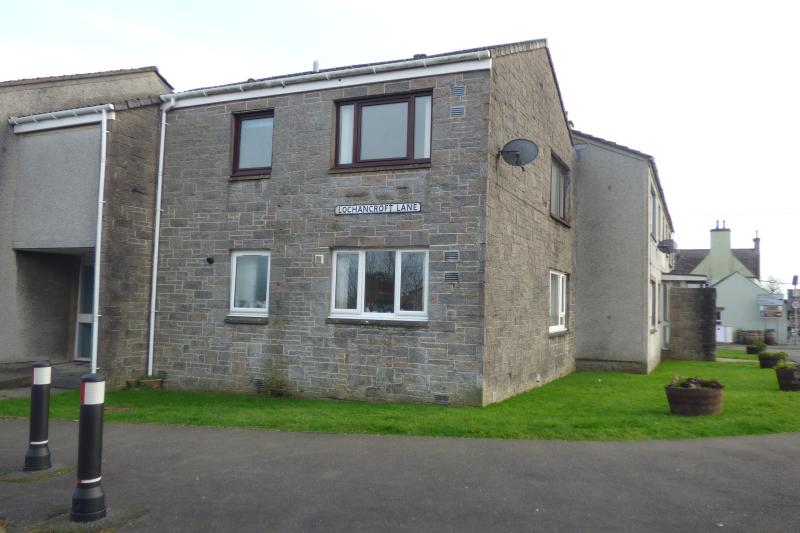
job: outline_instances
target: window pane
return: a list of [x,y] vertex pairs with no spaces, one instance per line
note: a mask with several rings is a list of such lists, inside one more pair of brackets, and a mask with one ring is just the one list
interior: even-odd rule
[[395,251],[367,251],[366,255],[365,282],[364,311],[376,313],[394,313],[394,281]]
[[341,253],[336,255],[336,274],[335,297],[334,307],[337,309],[357,309],[358,266],[359,258],[358,253]]
[[239,160],[238,165],[239,169],[271,167],[273,120],[272,116],[254,119],[247,119],[240,122]]
[[401,158],[407,157],[408,131],[408,103],[404,102],[387,104],[363,106],[361,110],[361,125],[360,156],[361,160]]
[[559,278],[557,274],[551,273],[550,276],[550,299],[549,306],[550,326],[559,326]]
[[353,152],[354,122],[354,105],[347,105],[339,107],[339,126],[338,139],[339,145],[338,160],[339,164],[350,164],[354,161],[352,160]]
[[239,255],[236,260],[234,299],[234,308],[266,309],[267,279],[267,266],[268,258],[263,255]]
[[78,358],[85,359],[91,359],[92,323],[79,323],[79,329]]
[[551,213],[557,216],[562,216],[561,199],[561,185],[562,187],[561,173],[560,169],[554,161],[551,166]]
[[424,287],[424,278],[425,274],[424,270],[425,256],[425,252],[407,252],[401,254],[401,282],[400,309],[404,311],[423,311]]
[[414,139],[414,159],[423,159],[430,158],[431,128],[431,96],[415,97]]
[[85,314],[89,314],[93,312],[93,296],[94,274],[94,266],[92,265],[81,266],[80,295],[79,313]]

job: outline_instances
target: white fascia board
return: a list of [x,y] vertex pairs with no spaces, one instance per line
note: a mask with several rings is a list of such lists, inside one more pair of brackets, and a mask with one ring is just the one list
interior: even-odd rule
[[243,86],[237,91],[204,96],[193,96],[181,98],[180,93],[168,94],[161,96],[167,102],[161,106],[168,106],[172,109],[207,105],[296,93],[324,90],[377,83],[381,83],[416,78],[491,69],[491,57],[477,60],[465,62],[452,63],[362,75],[337,78],[335,72],[330,73],[331,79],[327,79],[315,81],[292,83],[290,78],[286,80],[287,84],[283,85],[280,80],[275,80],[276,85],[272,87],[248,90]]
[[98,123],[102,121],[104,110],[108,120],[113,120],[115,116],[112,103],[88,108],[79,108],[27,116],[23,117],[9,117],[9,122],[12,126],[15,134],[63,128]]

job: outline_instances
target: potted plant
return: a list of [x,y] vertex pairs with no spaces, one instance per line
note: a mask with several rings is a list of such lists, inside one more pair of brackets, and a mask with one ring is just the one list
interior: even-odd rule
[[775,367],[777,377],[780,390],[785,391],[800,391],[800,365],[790,361],[785,360]]
[[737,328],[734,333],[734,339],[737,344],[746,344],[746,335],[745,330],[741,328]]
[[758,354],[760,368],[774,368],[778,365],[786,361],[787,357],[787,352],[763,352]]
[[752,344],[746,347],[747,354],[759,354],[765,351],[767,346],[763,341],[754,341]]
[[676,415],[691,416],[721,414],[722,410],[722,394],[724,386],[716,380],[706,380],[696,377],[684,378],[678,374],[665,388],[671,414]]
[[137,379],[137,385],[141,388],[162,388],[164,380],[161,376],[153,375],[144,375]]

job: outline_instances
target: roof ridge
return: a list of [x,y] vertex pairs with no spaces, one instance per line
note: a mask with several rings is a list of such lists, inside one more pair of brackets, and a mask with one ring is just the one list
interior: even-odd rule
[[43,77],[25,78],[14,80],[0,81],[0,88],[21,85],[31,85],[41,83],[45,83],[102,77],[106,77],[149,72],[153,72],[171,89],[175,89],[160,73],[156,66],[145,66],[136,68],[120,69],[73,74],[48,76]]

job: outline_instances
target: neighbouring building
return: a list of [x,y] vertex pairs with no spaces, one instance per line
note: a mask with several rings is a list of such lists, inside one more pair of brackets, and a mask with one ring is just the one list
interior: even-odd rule
[[760,239],[757,235],[753,240],[754,248],[744,249],[731,249],[731,229],[718,224],[710,232],[710,249],[678,249],[676,264],[670,276],[676,279],[689,280],[693,278],[705,281],[708,285],[716,290],[716,342],[734,342],[733,337],[736,329],[756,330],[775,329],[778,342],[785,342],[787,335],[786,319],[781,297],[781,305],[773,305],[770,310],[763,300],[769,293],[757,283],[760,276]]
[[[0,112],[6,119],[0,127],[0,276],[4,282],[0,286],[0,362],[46,359],[57,361],[90,359],[92,348],[92,324],[94,315],[101,315],[99,334],[102,367],[118,385],[127,374],[143,372],[147,342],[147,303],[149,299],[153,226],[154,190],[158,150],[159,96],[172,89],[153,66],[147,68],[4,82],[0,83]],[[95,314],[93,287],[96,258],[98,192],[101,175],[105,189],[101,233],[101,257],[99,305]]]
[[[487,405],[573,372],[576,334],[575,275],[575,201],[573,144],[546,41],[537,40],[410,59],[329,69],[163,95],[168,124],[165,145],[153,367],[177,387],[250,391],[266,390],[300,396]],[[638,311],[647,316],[648,265],[647,187],[657,186],[659,207],[663,199],[655,175],[641,183],[642,262]],[[504,144],[521,137],[538,144],[538,158],[523,167],[509,165],[499,156]],[[661,207],[655,236],[667,232],[666,210]]]
[[660,363],[661,351],[669,337],[668,298],[662,277],[672,269],[674,245],[672,240],[673,228],[654,158],[642,152],[582,132],[572,131],[578,158],[574,174],[577,199],[577,314],[580,320],[576,329],[576,365],[579,370],[607,370],[648,373]]

